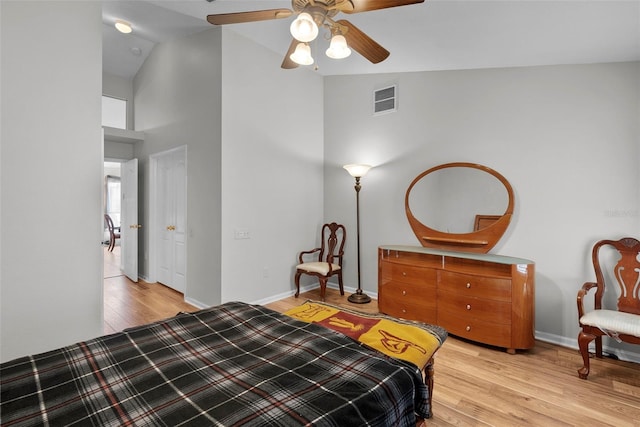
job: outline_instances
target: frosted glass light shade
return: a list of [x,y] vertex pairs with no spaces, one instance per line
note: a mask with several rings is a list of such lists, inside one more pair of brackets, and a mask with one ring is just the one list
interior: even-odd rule
[[115,25],[116,29],[121,32],[127,34],[132,32],[132,29],[131,24],[125,21],[121,20],[116,20]]
[[311,55],[311,50],[308,44],[304,43],[299,43],[296,47],[295,51],[290,55],[290,59],[296,63],[302,65],[311,65],[314,61]]
[[342,59],[347,57],[351,54],[351,50],[348,46],[345,37],[341,35],[334,35],[331,39],[330,45],[326,52],[327,56],[333,59]]
[[372,166],[363,164],[349,164],[342,167],[353,177],[363,177],[368,171]]
[[290,27],[290,31],[293,37],[297,40],[301,42],[309,42],[313,40],[317,37],[319,30],[317,25],[313,19],[309,14],[305,12],[300,14],[292,23]]

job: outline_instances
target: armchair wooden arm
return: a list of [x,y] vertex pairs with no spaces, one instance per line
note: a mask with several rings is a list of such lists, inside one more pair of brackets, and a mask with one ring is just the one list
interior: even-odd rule
[[579,319],[585,314],[584,309],[583,301],[584,297],[588,294],[589,290],[597,286],[596,282],[586,282],[578,292],[577,297],[577,301],[578,317]]
[[300,264],[304,262],[303,257],[305,255],[307,255],[315,253],[321,250],[321,248],[316,248],[308,251],[304,251],[300,252],[298,259]]

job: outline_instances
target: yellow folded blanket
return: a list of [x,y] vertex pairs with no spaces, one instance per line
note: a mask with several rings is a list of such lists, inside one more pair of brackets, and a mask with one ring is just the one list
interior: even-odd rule
[[308,301],[303,304],[284,313],[289,316],[305,322],[319,324],[342,333],[389,356],[413,363],[420,368],[424,368],[446,337],[448,333],[438,326],[409,322],[379,314],[362,313],[320,302]]

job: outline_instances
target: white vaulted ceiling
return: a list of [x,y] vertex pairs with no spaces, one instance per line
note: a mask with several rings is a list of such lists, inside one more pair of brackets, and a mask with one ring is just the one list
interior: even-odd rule
[[[348,59],[332,60],[323,55],[328,43],[321,37],[312,44],[318,67],[317,72],[326,75],[483,68],[629,61],[640,60],[640,0],[507,0],[497,1],[475,0],[426,0],[424,3],[356,14],[340,14],[338,18],[350,21],[392,53],[389,58],[380,64],[372,64],[354,52]],[[132,79],[154,44],[211,28],[205,17],[209,14],[291,7],[291,1],[250,0],[116,1],[103,1],[103,62],[105,71]],[[278,20],[230,25],[229,28],[284,56],[291,40],[289,32],[292,17]],[[116,19],[124,19],[132,24],[134,33],[126,35],[118,33],[113,26]]]

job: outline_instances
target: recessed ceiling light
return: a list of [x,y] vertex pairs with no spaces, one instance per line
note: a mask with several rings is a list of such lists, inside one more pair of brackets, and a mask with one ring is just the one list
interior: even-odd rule
[[116,20],[115,25],[116,29],[121,32],[127,34],[132,32],[132,29],[131,24],[125,21],[121,20]]

